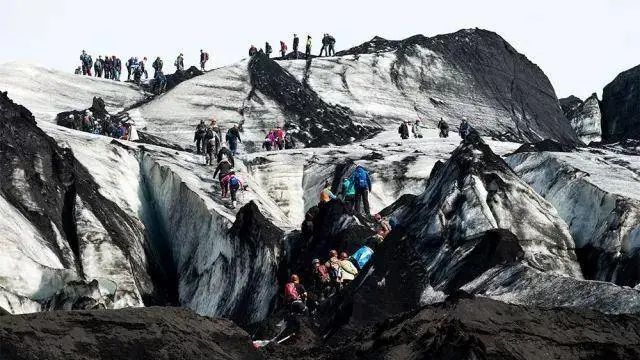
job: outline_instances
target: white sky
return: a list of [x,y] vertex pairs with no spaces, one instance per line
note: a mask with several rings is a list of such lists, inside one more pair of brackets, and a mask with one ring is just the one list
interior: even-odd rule
[[185,52],[185,65],[197,64],[200,48],[206,49],[211,56],[210,66],[219,66],[234,62],[245,56],[251,43],[261,48],[267,39],[277,52],[279,40],[291,41],[292,33],[297,32],[302,38],[309,32],[315,40],[314,53],[319,51],[318,42],[325,31],[336,36],[338,50],[357,45],[377,35],[390,39],[401,39],[419,33],[429,36],[475,27],[484,28],[499,33],[518,50],[543,69],[552,82],[559,97],[575,94],[583,98],[594,92],[598,92],[620,72],[640,63],[639,34],[640,0],[532,0],[527,2],[515,0],[394,0],[380,1],[332,0],[296,1],[256,0],[235,1],[153,0],[108,0],[104,1],[50,0],[0,0],[0,63],[12,61],[28,61],[70,72],[78,65],[80,50],[85,49],[96,58],[98,54],[118,55],[123,61],[132,56],[163,57],[166,67],[171,66],[178,52]]

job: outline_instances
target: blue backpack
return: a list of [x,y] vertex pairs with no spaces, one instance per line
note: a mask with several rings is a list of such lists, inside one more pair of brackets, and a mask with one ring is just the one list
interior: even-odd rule
[[356,169],[356,172],[354,181],[356,185],[359,189],[368,189],[368,180],[367,182],[368,175],[365,169],[361,167],[360,167]]
[[239,185],[239,180],[234,176],[235,177],[231,177],[229,181],[229,184],[234,187]]

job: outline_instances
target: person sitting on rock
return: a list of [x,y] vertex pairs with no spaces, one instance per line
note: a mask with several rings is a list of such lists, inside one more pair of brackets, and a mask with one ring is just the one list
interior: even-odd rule
[[350,282],[354,280],[358,273],[358,270],[350,260],[348,255],[345,251],[340,254],[340,261],[339,259],[340,268],[342,272],[342,285],[345,286],[349,285]]
[[403,121],[400,126],[398,130],[398,132],[403,140],[409,139],[409,129],[408,125],[406,121]]
[[223,159],[220,163],[219,161],[213,175],[214,179],[218,174],[218,178],[221,188],[221,197],[225,199],[227,192],[227,187],[225,182],[223,181],[228,174],[232,171],[233,167],[231,163],[227,159]]
[[206,126],[204,122],[204,120],[201,120],[199,124],[197,125],[196,130],[194,136],[194,141],[196,144],[197,155],[202,153],[202,149],[203,141],[206,130]]
[[383,240],[391,231],[391,227],[388,220],[380,215],[381,214],[375,214],[374,216],[374,220],[377,225],[376,233],[382,236]]
[[448,138],[449,134],[449,126],[447,122],[442,118],[439,121],[437,126],[440,131],[439,136],[441,138]]
[[333,193],[331,190],[331,183],[328,181],[326,181],[320,194],[320,202],[321,204],[326,203],[332,200],[337,198]]
[[294,274],[290,277],[290,282],[285,285],[284,292],[284,297],[285,303],[289,308],[292,313],[297,314],[304,314],[307,312],[307,308],[305,304],[307,297],[307,293],[304,287],[300,282],[298,275]]

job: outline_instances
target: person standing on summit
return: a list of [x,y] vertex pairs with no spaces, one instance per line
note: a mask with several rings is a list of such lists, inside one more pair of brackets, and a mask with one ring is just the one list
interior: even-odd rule
[[184,70],[184,60],[183,55],[181,52],[178,57],[176,59],[174,63],[174,65],[176,68],[176,72],[179,72]]
[[372,185],[371,181],[370,176],[366,169],[360,165],[358,165],[352,174],[350,179],[356,190],[354,207],[356,212],[360,214],[360,204],[362,200],[362,204],[363,202],[366,217],[370,217],[370,209],[368,196],[372,189]]
[[270,56],[273,50],[269,42],[265,42],[265,53],[268,58],[270,58]]
[[95,61],[94,66],[95,76],[98,77],[102,77],[102,75],[104,67],[104,61],[102,58],[102,56],[98,56],[100,57]]
[[322,39],[322,46],[319,55],[319,57],[322,57],[323,53],[324,53],[326,57],[328,54],[328,34],[325,33]]
[[293,42],[293,46],[294,58],[297,59],[298,59],[298,55],[299,39],[297,35],[298,34],[294,34]]
[[282,58],[285,58],[287,51],[287,46],[285,42],[284,41],[280,41],[280,51]]
[[328,56],[334,56],[335,54],[335,45],[336,41],[334,37],[332,35],[328,34],[327,33],[328,52]]
[[200,52],[200,61],[201,69],[204,73],[206,63],[209,59],[209,54],[201,49]]
[[154,61],[152,65],[152,66],[154,70],[154,79],[158,77],[158,73],[163,71],[162,70],[163,66],[163,62],[160,57],[157,57]]
[[306,53],[306,58],[309,59],[310,59],[311,55],[312,43],[312,39],[310,35],[307,36],[307,37],[305,53]]
[[82,74],[85,75],[92,76],[91,72],[92,64],[93,66],[93,61],[90,55],[85,52],[87,51],[83,50],[82,51],[80,58],[82,66]]

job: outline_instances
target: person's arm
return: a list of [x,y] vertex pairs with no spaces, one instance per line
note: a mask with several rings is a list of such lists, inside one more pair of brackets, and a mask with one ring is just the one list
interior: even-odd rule
[[219,163],[214,172],[213,177],[215,178],[218,173],[220,170],[221,166],[220,166],[221,164]]
[[329,195],[330,199],[334,200],[338,198],[337,197],[335,194],[333,194],[331,190],[327,190],[327,194]]

